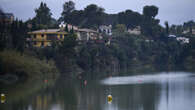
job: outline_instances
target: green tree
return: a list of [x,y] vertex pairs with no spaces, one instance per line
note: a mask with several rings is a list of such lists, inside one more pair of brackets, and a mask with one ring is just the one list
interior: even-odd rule
[[156,36],[160,36],[158,35],[161,30],[161,29],[159,25],[160,20],[159,19],[155,19],[155,17],[158,13],[158,8],[155,6],[145,6],[143,10],[143,16],[141,26],[141,30],[144,35],[152,37]]
[[90,5],[88,5],[84,10],[84,16],[86,20],[85,22],[86,22],[84,27],[98,27],[103,23],[104,17],[104,9],[100,7],[96,6],[98,5],[92,4]]
[[21,52],[21,54],[23,53],[25,45],[25,40],[27,36],[26,37],[27,29],[27,25],[21,21],[16,20],[12,23],[11,27],[11,31],[12,43],[13,48],[14,48]]
[[114,33],[123,33],[127,30],[125,25],[123,24],[118,24],[115,26]]
[[6,33],[7,27],[5,21],[4,22],[5,17],[4,12],[0,9],[1,22],[0,23],[0,50],[3,50],[6,46]]
[[70,23],[73,18],[71,16],[72,13],[75,9],[75,3],[72,1],[67,1],[69,2],[65,2],[63,5],[63,10],[61,14],[61,16],[59,20],[60,21],[67,22],[65,23]]
[[169,35],[169,26],[168,21],[165,21],[166,30],[166,34]]
[[36,25],[40,26],[40,28],[48,28],[50,24],[52,24],[51,20],[52,22],[52,16],[51,18],[52,13],[51,13],[49,8],[48,8],[46,3],[41,2],[40,6],[38,7],[40,8],[35,9],[36,16],[34,18],[35,23],[36,21]]
[[68,24],[66,24],[65,29],[66,32],[69,32],[68,28]]
[[75,47],[77,44],[77,40],[76,42],[77,36],[77,35],[73,33],[68,34],[66,37],[65,37],[63,42],[62,43],[61,47],[60,48],[60,52],[64,55],[68,57],[72,57],[75,56]]
[[[85,23],[84,12],[83,10],[76,10],[72,11],[72,12],[70,16],[71,20],[70,18],[69,23],[73,24],[74,25],[81,26]],[[76,19],[75,20],[75,18],[76,18]]]
[[124,12],[120,12],[118,15],[118,21],[120,24],[124,24],[128,27],[126,28],[134,28],[139,25],[140,25],[141,21],[142,21],[142,17],[139,13],[135,12],[134,12],[131,10],[127,10]]
[[145,6],[143,10],[143,15],[150,18],[155,18],[155,17],[158,13],[158,7],[157,7],[153,5],[151,6]]

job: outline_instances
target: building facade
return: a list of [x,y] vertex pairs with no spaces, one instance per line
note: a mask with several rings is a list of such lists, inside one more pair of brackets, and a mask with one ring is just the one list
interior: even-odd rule
[[31,31],[33,32],[28,32],[28,34],[30,37],[26,39],[29,46],[30,45],[34,47],[44,47],[51,46],[52,44],[52,42],[57,41],[57,42],[62,41],[63,41],[64,37],[66,37],[67,33],[68,32],[60,31],[60,29],[41,29],[43,30]]
[[133,29],[128,29],[128,31],[127,29],[128,33],[136,35],[140,35],[141,33],[141,28],[142,27],[138,26],[137,27]]
[[99,31],[102,33],[106,33],[104,34],[111,36],[112,34],[112,25],[106,26],[107,25],[103,25],[99,27]]
[[84,41],[93,40],[101,39],[101,37],[98,32],[90,29],[77,29],[79,30],[75,30],[77,35],[77,39],[80,41]]
[[188,44],[190,41],[190,39],[185,37],[177,37],[176,40],[183,44]]
[[27,43],[29,46],[38,47],[44,47],[51,46],[53,41],[63,41],[65,36],[67,36],[68,32],[67,31],[66,33],[65,28],[68,28],[68,31],[72,30],[73,28],[73,32],[77,35],[77,41],[82,42],[86,42],[90,40],[101,40],[102,38],[102,36],[96,31],[91,29],[83,28],[79,28],[75,26],[68,24],[60,24],[59,27],[59,29],[46,29],[38,30],[30,32],[28,32],[28,34],[30,37],[26,39]]

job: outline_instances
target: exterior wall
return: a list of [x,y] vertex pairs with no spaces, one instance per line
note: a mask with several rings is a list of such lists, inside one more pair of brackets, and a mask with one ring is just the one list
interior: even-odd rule
[[141,33],[141,31],[136,29],[132,30],[130,29],[129,28],[128,33],[138,35],[142,34]]
[[98,28],[102,31],[101,32],[106,34],[110,36],[112,35],[112,25],[107,26],[103,25]]
[[175,38],[178,40],[176,41],[179,41],[184,44],[187,43],[189,43],[190,40],[188,39],[190,38],[180,37]]
[[[37,47],[42,47],[51,46],[52,42],[52,40],[48,40],[47,38],[48,36],[47,35],[49,34],[32,34],[30,35],[32,40],[31,43],[32,41],[32,46]],[[66,35],[64,34],[57,34],[57,40],[63,41],[63,40]]]
[[[46,41],[47,40],[47,36],[44,34],[35,34],[31,35],[32,40],[35,41]],[[43,36],[42,37],[42,35],[43,35]],[[36,36],[36,37],[35,38],[35,36]]]
[[57,37],[59,40],[63,40],[65,36],[64,34],[58,34]]
[[89,41],[88,40],[90,39],[91,35],[89,32],[79,32],[75,33],[77,34],[77,40]]
[[76,32],[77,36],[77,40],[82,40],[81,37],[81,36],[80,32]]

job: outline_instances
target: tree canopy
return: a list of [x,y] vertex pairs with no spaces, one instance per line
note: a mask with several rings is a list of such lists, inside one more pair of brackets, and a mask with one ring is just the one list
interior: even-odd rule
[[145,6],[143,9],[143,15],[147,17],[154,18],[158,13],[158,7],[157,7],[153,5],[151,6]]
[[126,28],[134,28],[139,25],[140,25],[141,21],[142,21],[142,17],[139,13],[135,12],[134,12],[131,10],[127,10],[124,12],[120,12],[118,15],[118,21],[120,24],[124,24],[128,27]]
[[46,3],[41,2],[40,6],[38,7],[40,8],[35,9],[35,11],[36,15],[34,19],[35,19],[36,23],[40,25],[42,24],[43,25],[49,25],[51,23],[52,17],[51,18],[52,13],[51,13],[49,8],[48,8]]
[[60,21],[69,22],[71,22],[72,16],[71,15],[72,13],[75,9],[75,3],[72,1],[67,1],[69,2],[65,2],[63,5],[63,10],[61,14]]

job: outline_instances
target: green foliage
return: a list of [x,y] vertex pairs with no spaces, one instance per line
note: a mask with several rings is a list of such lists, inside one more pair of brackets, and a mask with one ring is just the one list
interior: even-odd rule
[[186,58],[184,62],[185,68],[190,71],[194,71],[195,70],[194,66],[195,62],[195,58],[194,58],[191,56],[190,56]]
[[[104,17],[104,9],[93,4],[89,5],[83,10],[75,10],[75,3],[71,1],[67,2],[65,2],[63,6],[63,10],[60,19],[59,17],[59,21],[61,21],[75,25],[79,25],[79,26],[91,28],[92,27],[96,27],[96,28],[103,23]],[[78,19],[75,19],[76,18]]]
[[49,8],[48,7],[46,3],[41,2],[39,7],[35,9],[35,15],[36,13],[35,17],[26,21],[27,25],[28,24],[33,26],[29,27],[28,26],[29,30],[45,29],[52,28],[56,28],[58,27],[57,22],[53,17],[52,19],[52,13],[51,13]]
[[69,32],[68,28],[68,24],[66,24],[65,29],[66,32]]
[[27,55],[25,54],[21,56],[20,53],[17,52],[12,50],[7,50],[0,53],[0,72],[1,74],[5,74],[9,73],[10,74],[17,75],[20,79],[21,77],[30,78],[39,78],[45,76],[43,75],[47,76],[48,74],[48,77],[55,73],[58,74],[58,71],[55,66],[53,62],[51,61],[50,60],[47,64],[46,61],[41,61],[36,58],[32,56]]
[[87,17],[86,26],[86,27],[90,27],[99,26],[102,24],[104,15],[104,9],[100,7],[96,6],[98,5],[92,4],[90,5],[88,5],[84,10],[84,15],[86,19]]
[[48,8],[46,3],[41,2],[40,6],[38,7],[40,8],[35,9],[35,11],[36,15],[34,19],[35,19],[35,20],[38,25],[42,24],[43,25],[49,25],[51,22],[51,15],[52,15],[49,8]]
[[27,31],[27,27],[26,24],[21,21],[16,20],[16,21],[13,22],[11,26],[11,30],[9,31],[11,31],[12,41],[13,48],[15,48],[22,53],[23,53],[25,45],[25,41],[27,37],[27,33],[26,35]]
[[142,33],[143,34],[147,36],[149,36],[154,39],[157,39],[154,37],[159,37],[160,34],[162,30],[162,27],[159,25],[160,21],[159,19],[155,19],[155,17],[158,13],[158,7],[154,6],[145,6],[143,10],[143,14],[142,21],[141,25]]
[[150,18],[154,18],[158,13],[158,7],[151,5],[153,6],[145,6],[143,10],[143,15]]
[[123,33],[125,33],[127,29],[125,25],[123,24],[117,24],[115,27],[114,31],[113,29],[113,33],[116,37],[118,35],[119,36]]
[[169,26],[168,21],[165,22],[166,30],[166,34],[169,35]]
[[6,22],[0,22],[0,51],[2,51],[5,47],[6,49],[7,35],[7,30],[8,26],[4,23]]
[[65,2],[63,5],[63,10],[61,14],[60,21],[63,21],[67,23],[71,23],[71,19],[72,19],[71,13],[75,10],[75,3],[72,1],[68,1],[69,2]]
[[68,34],[66,37],[65,35],[64,41],[63,41],[61,46],[60,47],[60,53],[61,53],[66,56],[71,57],[73,57],[75,54],[75,47],[77,44],[76,38],[77,38],[76,34],[72,33]]
[[128,27],[126,28],[136,28],[134,27],[139,26],[142,20],[142,17],[139,13],[131,11],[132,10],[125,10],[127,11],[118,13],[118,23],[123,24],[124,24]]
[[2,50],[6,48],[12,48],[16,49],[21,52],[21,54],[23,53],[25,45],[26,34],[27,32],[27,28],[26,24],[21,21],[20,21],[16,19],[16,20],[13,21],[12,24],[9,24],[5,22],[0,22],[0,50]]

